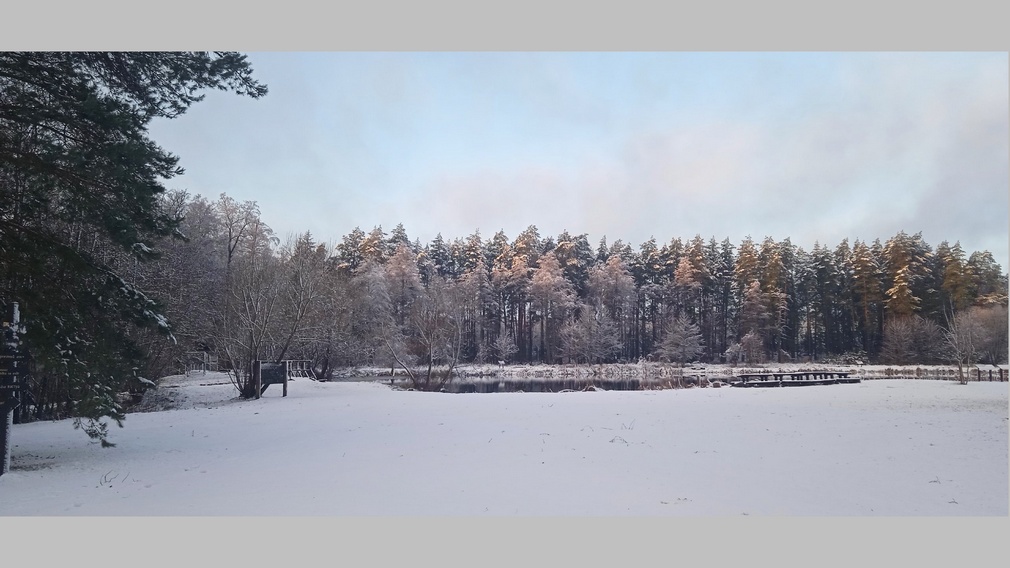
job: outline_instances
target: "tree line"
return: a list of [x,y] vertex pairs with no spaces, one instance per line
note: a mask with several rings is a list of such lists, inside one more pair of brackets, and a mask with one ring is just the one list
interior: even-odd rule
[[920,235],[901,232],[882,242],[843,241],[831,248],[817,243],[809,251],[786,240],[741,241],[675,237],[660,245],[653,237],[636,247],[602,237],[594,248],[586,234],[543,236],[533,224],[512,238],[500,231],[485,239],[479,232],[447,240],[440,234],[427,243],[411,240],[402,224],[387,232],[378,226],[367,232],[357,227],[333,244],[318,243],[309,231],[282,243],[263,221],[255,202],[239,203],[222,193],[216,201],[175,191],[165,200],[189,240],[165,242],[162,260],[137,266],[133,283],[167,302],[166,311],[178,344],[151,344],[158,373],[167,373],[186,350],[208,350],[245,377],[251,360],[307,359],[321,378],[344,366],[387,366],[407,371],[420,389],[441,387],[457,363],[599,363],[650,360],[750,363],[797,361],[859,361],[903,364],[952,362],[950,332],[974,327],[972,362],[1005,363],[1007,355],[1007,279],[989,251],[965,252],[958,242],[929,246]]

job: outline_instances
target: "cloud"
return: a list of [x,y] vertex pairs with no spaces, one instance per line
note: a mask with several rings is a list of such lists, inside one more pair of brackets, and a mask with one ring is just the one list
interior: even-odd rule
[[391,228],[402,221],[410,235],[426,242],[439,232],[446,238],[464,237],[478,228],[485,238],[502,228],[511,239],[531,224],[552,237],[563,231],[638,244],[654,235],[659,241],[700,235],[739,242],[744,236],[786,238],[805,248],[855,238],[869,240],[922,231],[928,243],[960,241],[967,250],[989,250],[1007,267],[1008,110],[1007,54],[869,54],[723,55],[531,54],[263,54],[253,60],[272,92],[259,102],[213,94],[154,137],[182,155],[188,173],[175,184],[212,197],[221,192],[260,202],[266,221],[280,233],[310,230],[321,239],[338,239],[356,226]]
[[508,169],[485,168],[467,172],[443,171],[438,178],[424,182],[412,207],[426,207],[425,230],[481,227],[485,235],[504,226],[511,237],[531,223],[552,236],[564,229],[638,244],[653,235],[660,241],[699,234],[738,242],[745,236],[787,238],[809,250],[815,242],[834,245],[844,239],[885,240],[900,231],[921,232],[930,244],[959,240],[970,250],[989,249],[1006,266],[1008,156],[1006,70],[994,74],[987,64],[940,82],[930,77],[938,71],[932,63],[882,57],[860,73],[843,68],[841,81],[779,112],[739,120],[697,114],[665,128],[631,131],[615,152],[588,154],[575,163],[530,162]]

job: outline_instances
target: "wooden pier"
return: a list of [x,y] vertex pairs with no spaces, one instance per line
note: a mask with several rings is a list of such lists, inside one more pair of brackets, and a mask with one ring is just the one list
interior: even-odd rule
[[729,381],[731,385],[737,387],[774,387],[797,386],[824,385],[847,383],[859,383],[862,379],[850,376],[851,372],[843,371],[797,371],[795,372],[781,372],[749,373],[737,375]]

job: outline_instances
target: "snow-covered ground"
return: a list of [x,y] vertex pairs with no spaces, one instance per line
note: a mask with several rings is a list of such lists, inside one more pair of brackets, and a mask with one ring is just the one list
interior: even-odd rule
[[104,450],[65,421],[14,425],[11,471],[0,478],[0,515],[13,516],[511,516],[1008,516],[1008,383],[968,383],[927,380],[871,380],[856,384],[757,389],[724,388],[546,393],[449,394],[397,391],[377,382],[317,382],[302,378],[291,381],[286,399],[275,384],[258,400],[240,400],[225,374],[195,374],[168,378],[144,400],[147,407],[169,409],[129,414],[123,429],[113,427],[110,439],[117,447]]
[[957,383],[927,380],[873,380],[861,384],[760,389],[717,388],[623,392],[447,394],[394,391],[379,383],[293,381],[286,398],[272,385],[260,400],[239,400],[224,374],[170,377],[144,399],[148,412],[131,412],[123,429],[112,427],[113,448],[103,449],[65,422],[15,425],[12,471],[0,477],[0,558],[15,565],[58,565],[95,560],[173,566],[222,562],[232,565],[315,565],[327,560],[353,565],[527,566],[548,565],[602,566],[745,565],[773,558],[777,566],[1000,566],[1009,558],[1007,383]]

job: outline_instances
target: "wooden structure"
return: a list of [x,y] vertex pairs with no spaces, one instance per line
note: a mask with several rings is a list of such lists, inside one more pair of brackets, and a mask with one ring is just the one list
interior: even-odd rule
[[1008,370],[1010,366],[1006,365],[995,365],[979,364],[974,367],[974,377],[976,381],[995,381],[1004,382],[1008,380]]
[[183,363],[184,371],[187,375],[194,371],[200,371],[204,372],[211,371],[218,371],[218,356],[204,351],[185,352]]
[[310,360],[285,360],[278,362],[253,361],[253,379],[255,386],[256,398],[260,397],[271,384],[279,384],[283,386],[282,396],[287,396],[288,381],[293,377],[301,377],[314,379]]
[[737,387],[774,387],[797,386],[826,385],[844,383],[858,383],[862,380],[858,377],[852,377],[849,371],[841,371],[820,370],[816,371],[774,372],[740,374],[729,380],[731,385]]
[[316,379],[312,370],[311,361],[307,360],[286,360],[287,368],[287,373],[289,377],[300,377]]
[[2,328],[0,328],[0,476],[9,471],[12,444],[10,439],[13,423],[14,411],[21,403],[22,392],[26,389],[27,358],[21,347],[19,335],[21,331],[19,305],[16,301],[7,306],[3,317]]
[[271,384],[280,384],[284,387],[282,396],[287,397],[287,388],[288,378],[286,362],[277,363],[273,362],[265,362],[257,360],[253,362],[252,368],[255,393],[257,400]]

